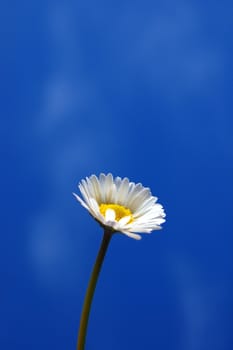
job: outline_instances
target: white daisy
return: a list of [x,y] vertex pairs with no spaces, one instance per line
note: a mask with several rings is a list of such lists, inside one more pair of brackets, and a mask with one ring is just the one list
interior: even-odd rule
[[143,187],[141,183],[136,184],[132,182],[130,182],[128,178],[123,178],[118,177],[114,178],[110,172],[108,175],[100,174],[98,179],[94,174],[79,183],[79,188],[83,198],[82,200],[76,193],[74,195],[84,208],[85,207],[93,217],[96,220],[106,229],[112,232],[120,232],[134,239],[141,239],[141,236],[135,233],[149,233],[155,230],[161,229],[161,224],[165,222],[165,213],[161,204],[156,203],[157,197],[152,196],[150,189]]

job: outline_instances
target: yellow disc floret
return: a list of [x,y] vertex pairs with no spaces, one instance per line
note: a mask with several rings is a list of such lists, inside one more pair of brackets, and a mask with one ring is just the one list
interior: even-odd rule
[[133,221],[133,217],[131,212],[130,209],[127,208],[121,205],[117,204],[111,204],[101,203],[99,207],[100,212],[105,218],[105,214],[107,210],[107,209],[111,209],[115,211],[115,216],[116,214],[115,220],[118,221],[124,217],[129,216],[132,218],[128,221],[131,222]]

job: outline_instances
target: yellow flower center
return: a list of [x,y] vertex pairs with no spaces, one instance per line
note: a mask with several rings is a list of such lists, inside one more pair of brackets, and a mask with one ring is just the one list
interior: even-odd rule
[[115,220],[118,221],[124,217],[129,216],[130,216],[130,218],[129,222],[131,222],[133,221],[133,217],[131,212],[130,209],[127,208],[121,205],[115,204],[111,204],[101,203],[99,207],[100,212],[105,218],[105,214],[108,209],[111,209],[115,211],[115,216],[116,214]]

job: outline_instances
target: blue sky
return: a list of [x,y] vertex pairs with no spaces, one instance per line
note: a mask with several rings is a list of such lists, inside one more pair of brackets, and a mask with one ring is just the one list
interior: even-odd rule
[[109,172],[149,186],[166,210],[167,220],[162,231],[157,231],[138,242],[117,234],[111,242],[97,288],[91,313],[86,349],[129,349],[230,350],[232,346],[232,231],[233,188],[232,89],[232,5],[230,1],[217,2],[127,1],[110,2],[44,1],[25,1],[3,8],[1,69],[2,83],[2,121],[1,125],[2,161],[2,242],[1,267],[2,281],[0,347],[9,350],[19,346],[25,349],[75,349],[77,332],[83,299],[89,276],[102,236],[101,229],[75,200],[72,195],[81,179],[94,173]]

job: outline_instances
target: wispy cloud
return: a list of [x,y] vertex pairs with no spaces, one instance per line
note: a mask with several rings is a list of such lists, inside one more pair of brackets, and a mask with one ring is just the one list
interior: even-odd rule
[[151,86],[161,90],[165,94],[167,99],[181,98],[195,93],[199,94],[211,87],[211,84],[217,84],[218,79],[224,74],[224,52],[210,42],[205,34],[206,19],[195,4],[180,2],[176,3],[176,7],[171,7],[169,12],[166,8],[161,8],[151,13],[146,15],[143,23],[139,12],[138,17],[134,15],[132,24],[135,28],[135,38],[129,54],[131,64],[134,70],[138,69],[138,73],[141,79],[145,79]]
[[[71,215],[69,211],[69,205],[67,201],[68,195],[72,203],[72,190],[71,185],[77,182],[83,177],[104,166],[114,150],[114,126],[111,120],[111,113],[107,112],[106,106],[96,86],[96,82],[82,73],[82,53],[78,45],[79,35],[75,29],[75,18],[70,4],[55,5],[50,7],[48,14],[48,38],[50,44],[53,67],[49,72],[41,91],[39,112],[36,117],[34,136],[37,141],[38,146],[41,150],[39,156],[44,157],[40,161],[49,191],[43,210],[37,212],[29,225],[29,240],[28,251],[31,264],[40,284],[45,287],[49,286],[55,290],[64,290],[64,283],[69,287],[77,272],[72,266],[78,266],[77,261],[84,252],[85,238],[80,238],[83,243],[80,251],[71,244],[67,230]],[[108,134],[106,134],[105,125],[107,119]],[[79,238],[75,238],[78,243]]]
[[172,265],[171,274],[177,289],[177,300],[183,313],[183,324],[184,326],[182,336],[183,349],[188,350],[204,350],[207,348],[216,349],[220,348],[226,336],[224,327],[221,323],[222,311],[220,311],[221,305],[222,303],[219,296],[223,295],[226,290],[226,287],[214,284],[209,281],[206,281],[203,277],[203,271],[199,269],[196,262],[192,264],[191,260],[187,258],[183,260],[181,256],[174,258]]

